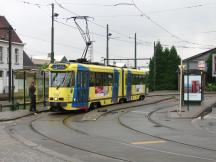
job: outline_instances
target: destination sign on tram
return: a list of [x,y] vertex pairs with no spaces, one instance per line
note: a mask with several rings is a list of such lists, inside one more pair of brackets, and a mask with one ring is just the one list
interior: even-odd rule
[[52,67],[53,70],[62,70],[66,69],[66,66],[61,64],[54,64]]

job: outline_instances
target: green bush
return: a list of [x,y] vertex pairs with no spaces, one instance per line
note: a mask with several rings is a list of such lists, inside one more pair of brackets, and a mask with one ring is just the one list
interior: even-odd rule
[[209,83],[207,86],[206,90],[209,91],[216,91],[216,83]]

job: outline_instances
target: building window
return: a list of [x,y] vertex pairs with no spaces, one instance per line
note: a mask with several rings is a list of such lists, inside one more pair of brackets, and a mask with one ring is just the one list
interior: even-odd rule
[[9,63],[9,48],[7,48],[7,63]]
[[0,78],[4,77],[3,76],[3,71],[0,71]]
[[16,48],[15,51],[15,64],[18,64],[19,60],[19,49]]
[[3,47],[0,46],[0,62],[3,62]]

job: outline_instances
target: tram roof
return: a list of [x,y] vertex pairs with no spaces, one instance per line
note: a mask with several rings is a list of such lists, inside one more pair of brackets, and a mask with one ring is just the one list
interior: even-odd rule
[[[141,72],[141,73],[145,72],[144,70],[136,69],[125,67],[108,66],[103,65],[87,64],[72,62],[74,63],[61,63],[53,64],[54,65],[67,65],[69,69],[72,68],[77,68],[79,64],[80,65],[86,67],[90,69],[102,70],[106,70],[110,71],[114,69],[121,70],[121,69],[133,71],[131,72],[139,72],[137,73]],[[48,67],[50,67],[51,69],[52,64]]]

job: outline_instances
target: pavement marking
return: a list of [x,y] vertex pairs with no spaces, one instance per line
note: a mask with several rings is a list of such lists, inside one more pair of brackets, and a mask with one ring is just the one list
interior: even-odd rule
[[164,143],[167,141],[161,140],[158,140],[154,141],[145,141],[133,142],[130,144],[139,145],[152,144],[157,144]]
[[134,110],[136,111],[130,111],[133,113],[145,114],[148,115],[149,113],[150,112],[142,111],[138,111]]

